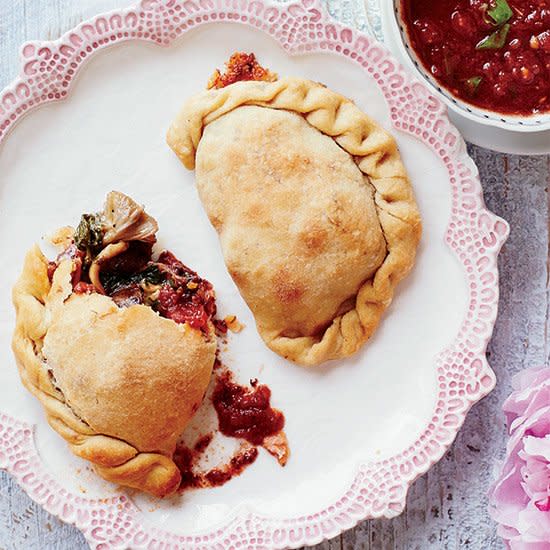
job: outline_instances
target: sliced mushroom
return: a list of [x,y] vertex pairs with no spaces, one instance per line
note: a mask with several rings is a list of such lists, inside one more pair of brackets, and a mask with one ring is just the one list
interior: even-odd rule
[[103,216],[103,221],[105,228],[105,232],[103,238],[103,244],[106,245],[119,241],[131,241],[135,240],[149,242],[153,242],[157,239],[155,235],[158,230],[158,226],[156,220],[144,212],[143,207],[138,204],[128,196],[116,191],[112,191],[107,196]]

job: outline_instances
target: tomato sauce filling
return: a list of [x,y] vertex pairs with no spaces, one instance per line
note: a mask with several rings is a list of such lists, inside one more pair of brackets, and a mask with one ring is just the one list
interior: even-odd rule
[[508,114],[527,115],[548,112],[550,108],[550,0],[402,0],[402,12],[410,43],[423,65],[443,87],[462,100],[489,110]]
[[145,304],[150,306],[162,316],[178,323],[188,323],[191,327],[208,332],[208,322],[214,317],[216,310],[215,295],[211,284],[181,262],[170,251],[163,251],[156,260],[150,260],[140,272],[127,274],[107,271],[101,273],[101,279],[107,295],[111,297],[121,307],[137,304]]
[[162,316],[173,320],[179,323],[187,323],[194,328],[205,330],[209,321],[215,316],[216,312],[215,294],[211,283],[200,277],[176,258],[172,253],[164,250],[153,264],[157,266],[166,277],[160,288],[157,302],[152,305]]
[[[156,260],[151,260],[151,246],[145,252],[139,242],[134,247],[130,247],[127,252],[117,257],[111,265],[107,264],[101,274],[101,279],[106,295],[112,298],[119,307],[127,307],[138,304],[148,305],[162,316],[178,323],[187,323],[192,327],[207,332],[210,321],[214,319],[216,312],[215,294],[212,284],[182,263],[170,251],[163,251]],[[51,281],[59,263],[65,259],[71,259],[73,263],[72,282],[74,293],[89,293],[97,291],[89,281],[84,252],[72,244],[48,265],[48,276]],[[223,321],[218,320],[216,324],[221,331],[225,326]]]

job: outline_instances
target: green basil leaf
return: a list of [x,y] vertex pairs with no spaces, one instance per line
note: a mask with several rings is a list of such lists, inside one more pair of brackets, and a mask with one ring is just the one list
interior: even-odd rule
[[500,49],[505,45],[507,36],[510,28],[510,24],[506,23],[500,28],[481,40],[475,47],[476,50],[493,49]]
[[475,94],[483,78],[482,76],[473,76],[475,77],[468,78],[464,83],[465,88],[467,92],[471,95]]
[[507,22],[514,15],[509,5],[506,0],[495,0],[494,7],[487,10],[487,14],[490,18],[492,23],[495,25],[501,25]]
[[142,283],[146,283],[156,285],[161,283],[165,280],[165,276],[163,272],[161,272],[156,264],[149,264],[145,269],[138,273],[135,277],[138,282]]
[[79,224],[75,231],[74,237],[75,243],[80,250],[86,250],[88,249],[95,250],[102,246],[103,238],[103,230],[101,221],[99,215],[89,214],[83,214]]
[[160,271],[157,265],[151,262],[144,270],[133,274],[129,274],[116,272],[101,272],[100,277],[103,285],[107,294],[110,295],[124,288],[133,284],[148,284],[157,285],[162,283],[165,279],[164,273]]

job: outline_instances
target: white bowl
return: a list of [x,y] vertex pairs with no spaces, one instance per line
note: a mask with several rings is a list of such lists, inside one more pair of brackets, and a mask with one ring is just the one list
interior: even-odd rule
[[[392,34],[396,38],[396,42],[402,56],[418,78],[425,82],[434,94],[442,100],[453,111],[472,121],[483,124],[517,132],[537,132],[550,129],[550,112],[528,116],[522,115],[513,115],[487,110],[468,103],[458,98],[438,83],[428,70],[424,66],[409,43],[409,38],[406,27],[403,21],[401,10],[401,0],[391,0],[392,6],[389,22]],[[381,0],[388,2],[389,0]]]

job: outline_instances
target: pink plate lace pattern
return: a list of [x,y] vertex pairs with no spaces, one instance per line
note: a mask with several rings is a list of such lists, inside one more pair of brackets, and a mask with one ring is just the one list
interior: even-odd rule
[[352,59],[376,80],[388,103],[394,128],[416,136],[432,148],[446,166],[452,187],[452,215],[445,238],[462,264],[469,287],[469,303],[467,313],[454,343],[437,357],[438,398],[431,420],[418,440],[400,454],[379,462],[364,463],[358,469],[353,482],[332,505],[311,515],[276,519],[246,513],[213,531],[200,535],[184,536],[143,525],[137,509],[124,494],[108,499],[94,500],[67,492],[45,471],[33,441],[32,427],[0,413],[0,467],[7,469],[33,499],[63,520],[74,524],[84,533],[92,548],[107,550],[129,548],[256,549],[294,547],[314,544],[338,534],[367,518],[396,516],[403,510],[409,485],[439,460],[452,442],[470,407],[493,388],[496,379],[485,358],[485,348],[491,335],[497,312],[498,298],[497,255],[508,234],[508,224],[485,209],[477,169],[466,153],[464,141],[448,120],[445,107],[423,85],[409,77],[383,46],[371,38],[331,20],[315,0],[302,0],[288,4],[270,4],[263,0],[144,0],[137,6],[100,15],[80,25],[54,42],[31,42],[23,45],[21,75],[0,94],[0,144],[22,116],[40,104],[63,99],[68,93],[79,68],[97,51],[116,43],[128,40],[143,40],[166,46],[179,36],[201,24],[219,21],[245,24],[262,30],[277,40],[289,54],[308,52],[333,52]]

